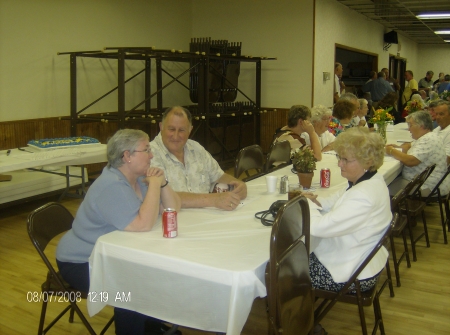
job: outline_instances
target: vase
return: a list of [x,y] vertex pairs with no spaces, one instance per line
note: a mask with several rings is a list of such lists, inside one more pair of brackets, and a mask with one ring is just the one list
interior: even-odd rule
[[311,185],[314,174],[314,172],[308,173],[297,172],[298,177],[300,185],[305,189],[307,189],[311,188]]
[[387,123],[383,123],[381,124],[377,124],[377,132],[382,138],[385,144],[386,144],[387,140],[386,131],[387,127]]

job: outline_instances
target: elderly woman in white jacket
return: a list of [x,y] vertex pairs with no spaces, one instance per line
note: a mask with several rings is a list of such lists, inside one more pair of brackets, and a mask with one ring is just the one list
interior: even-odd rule
[[[384,156],[384,144],[380,136],[364,127],[356,127],[348,130],[337,137],[334,146],[342,176],[348,179],[348,185],[329,197],[322,198],[312,194],[304,195],[323,208],[321,211],[311,209],[311,237],[319,241],[310,258],[310,272],[312,283],[315,288],[337,291],[341,289],[353,273],[364,260],[380,239],[387,228],[392,217],[388,190],[382,175],[377,173],[377,169],[382,165]],[[388,256],[387,251],[383,246],[359,276],[362,291],[370,289],[375,283],[377,277],[384,267]]]

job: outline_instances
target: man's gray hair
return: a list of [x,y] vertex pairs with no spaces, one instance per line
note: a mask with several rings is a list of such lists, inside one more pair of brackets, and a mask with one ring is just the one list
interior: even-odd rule
[[321,122],[323,117],[325,116],[329,117],[333,114],[332,113],[331,109],[325,106],[321,105],[318,105],[311,108],[311,115],[310,122],[313,124],[319,122]]
[[[162,121],[160,122],[164,122],[168,114],[174,110],[175,110],[175,115],[182,116],[183,116],[183,111],[184,113],[188,119],[190,125],[192,126],[192,116],[189,110],[188,109],[181,106],[172,106],[174,107],[170,107],[165,110],[162,115]],[[181,110],[181,112],[179,111],[177,110]]]
[[117,168],[123,165],[123,156],[125,151],[134,152],[138,146],[140,141],[149,139],[149,136],[145,132],[141,130],[131,129],[121,129],[116,132],[108,141],[107,146],[107,154],[108,164],[113,167]]
[[406,115],[406,120],[412,120],[421,127],[425,129],[427,129],[431,131],[433,130],[433,127],[431,115],[427,112],[423,111],[419,111],[411,113],[407,117]]
[[339,100],[345,100],[353,102],[358,102],[358,100],[357,96],[352,93],[348,92],[349,93],[345,93],[340,96]]
[[447,111],[450,112],[450,102],[446,100],[439,100],[436,102],[436,106],[433,107],[435,107],[443,105],[447,106]]
[[431,71],[427,71],[426,75],[434,75],[434,72],[430,70]]

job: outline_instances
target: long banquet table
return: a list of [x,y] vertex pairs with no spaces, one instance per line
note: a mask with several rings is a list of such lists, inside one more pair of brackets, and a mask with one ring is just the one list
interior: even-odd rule
[[[87,301],[89,314],[93,316],[107,304],[132,310],[172,323],[208,331],[222,332],[231,335],[239,335],[248,317],[254,298],[266,296],[264,272],[269,256],[269,243],[271,227],[264,226],[254,216],[255,212],[266,210],[276,200],[287,199],[287,194],[267,193],[264,176],[247,183],[248,196],[235,211],[229,212],[210,208],[181,210],[178,214],[179,236],[172,239],[162,237],[160,218],[153,231],[142,233],[117,231],[104,235],[98,239],[90,258],[90,286],[91,298]],[[317,194],[324,195],[345,185],[348,181],[341,177],[334,151],[323,155],[322,161],[318,163],[312,186]],[[399,162],[387,156],[380,170],[388,184],[397,176],[401,169]],[[411,139],[404,125],[397,127],[395,132],[388,133],[388,143]],[[324,167],[331,168],[331,188],[319,188],[319,170]],[[280,177],[287,175],[291,183],[298,182],[298,178],[287,167],[269,174]]]

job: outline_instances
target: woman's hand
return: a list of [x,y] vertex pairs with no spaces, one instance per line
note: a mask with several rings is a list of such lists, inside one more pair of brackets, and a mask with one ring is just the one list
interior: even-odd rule
[[317,198],[318,196],[312,193],[308,192],[302,192],[302,194],[300,195],[304,196],[304,197],[309,199],[314,203],[320,207],[322,207],[321,203],[318,200],[317,202]]
[[166,183],[164,172],[162,169],[155,167],[150,167],[147,171],[147,172],[145,180],[149,185],[152,181],[159,182],[161,187],[162,186]]

